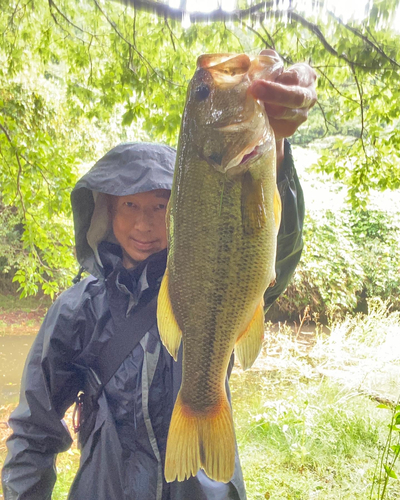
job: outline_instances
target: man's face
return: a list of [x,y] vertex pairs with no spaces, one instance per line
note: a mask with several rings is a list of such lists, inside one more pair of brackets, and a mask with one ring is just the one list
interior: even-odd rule
[[116,196],[112,197],[112,215],[114,235],[121,246],[123,250],[123,265],[127,268],[132,268],[139,262],[144,260],[152,254],[161,251],[167,247],[167,239],[165,218],[167,205],[170,194],[169,190],[160,189],[136,194],[118,197]]

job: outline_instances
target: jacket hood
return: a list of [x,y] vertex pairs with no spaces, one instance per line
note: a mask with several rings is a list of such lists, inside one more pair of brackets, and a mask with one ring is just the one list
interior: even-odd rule
[[171,191],[176,154],[176,150],[168,146],[149,143],[123,143],[112,149],[91,168],[77,183],[71,194],[71,201],[73,213],[77,259],[80,265],[91,274],[99,278],[104,277],[104,270],[98,252],[98,246],[101,241],[116,242],[112,232],[112,227],[107,202],[106,195],[125,196],[158,189],[167,189]]

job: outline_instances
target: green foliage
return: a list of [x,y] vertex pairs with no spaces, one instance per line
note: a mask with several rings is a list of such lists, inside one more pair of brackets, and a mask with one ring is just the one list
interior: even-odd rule
[[[389,430],[385,444],[379,458],[378,466],[378,470],[374,477],[374,480],[369,499],[376,498],[379,500],[384,500],[387,496],[388,484],[391,478],[397,480],[399,479],[394,468],[397,466],[400,453],[400,406],[399,401],[394,405],[382,404],[378,405],[378,408],[389,410],[391,416],[391,420],[388,426]],[[373,496],[375,492],[375,490],[377,495]]]
[[[53,2],[24,0],[20,2],[3,3],[0,13],[0,186],[0,233],[6,237],[0,249],[0,265],[3,270],[14,272],[23,294],[31,294],[41,289],[52,296],[67,286],[75,269],[69,194],[78,175],[116,143],[126,140],[152,140],[176,145],[187,85],[194,69],[197,56],[205,52],[256,52],[267,46],[274,46],[287,62],[310,61],[319,73],[318,88],[320,107],[313,112],[310,125],[294,139],[302,143],[318,135],[351,132],[352,138],[344,140],[338,137],[334,147],[320,158],[319,169],[329,173],[349,186],[349,198],[353,205],[365,206],[370,188],[382,189],[399,187],[399,156],[400,134],[397,105],[400,95],[398,64],[398,38],[390,26],[397,1],[385,2],[375,0],[364,21],[345,25],[326,12],[302,13],[300,1],[294,15],[277,17],[263,12],[254,17],[227,22],[197,23],[184,30],[180,22],[169,20],[114,2],[95,0]],[[359,288],[359,281],[351,273],[345,276],[349,285]],[[15,246],[15,227],[22,228],[22,240]],[[305,22],[301,16],[320,27],[320,31]],[[249,2],[242,1],[239,5],[245,9]],[[340,265],[347,259],[342,254]]]
[[[77,3],[72,0],[63,5],[67,16],[62,16],[57,6],[41,2],[5,6],[0,15],[0,27],[4,34],[0,46],[0,144],[1,231],[5,237],[0,248],[0,262],[3,272],[14,271],[14,281],[18,282],[23,296],[37,293],[39,289],[52,297],[71,283],[71,278],[77,269],[73,252],[73,233],[69,197],[72,188],[78,177],[78,165],[93,163],[112,146],[123,140],[152,140],[176,144],[186,87],[192,73],[197,54],[209,50],[239,49],[236,38],[210,26],[193,26],[186,32],[171,23],[174,34],[153,16],[146,14],[137,15],[116,3],[111,9],[89,2]],[[16,245],[16,227],[23,229]]]
[[400,309],[400,275],[398,271],[400,258],[400,226],[398,216],[376,210],[359,210],[343,209],[339,211],[328,210],[308,213],[305,221],[304,238],[305,244],[301,260],[291,284],[278,301],[273,314],[283,313],[297,319],[306,306],[310,306],[311,313],[321,318],[343,317],[349,311],[354,312],[367,310],[367,299],[379,296],[383,300],[389,300],[393,308]]

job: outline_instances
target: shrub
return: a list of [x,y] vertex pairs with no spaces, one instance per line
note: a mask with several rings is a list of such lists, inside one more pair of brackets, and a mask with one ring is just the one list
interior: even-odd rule
[[305,307],[309,305],[310,312],[323,320],[336,317],[342,317],[348,312],[367,312],[367,299],[375,297],[390,301],[393,309],[400,309],[400,223],[390,213],[374,210],[353,211],[349,209],[338,211],[329,210],[318,212],[309,212],[306,217],[304,233],[304,248],[302,258],[290,285],[271,310],[270,318],[296,319],[303,314]]

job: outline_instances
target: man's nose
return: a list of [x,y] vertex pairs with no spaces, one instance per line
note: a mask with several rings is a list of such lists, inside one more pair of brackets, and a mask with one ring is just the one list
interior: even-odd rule
[[154,222],[154,218],[152,212],[148,210],[141,210],[137,215],[135,219],[135,226],[138,230],[145,231],[150,230],[152,227]]

